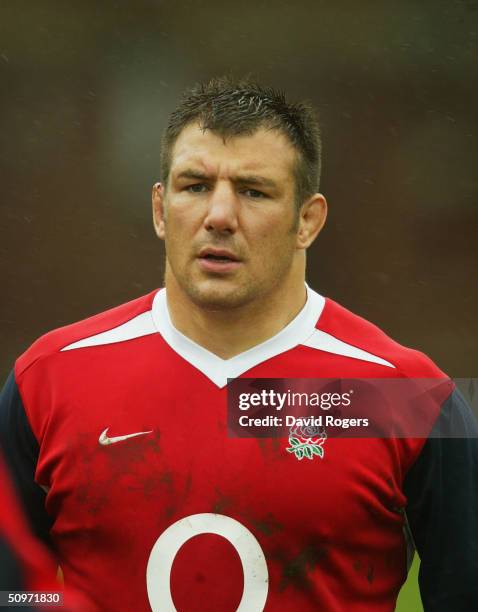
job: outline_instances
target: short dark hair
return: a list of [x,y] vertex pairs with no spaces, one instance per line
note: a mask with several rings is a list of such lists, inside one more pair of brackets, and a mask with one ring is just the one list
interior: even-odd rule
[[270,88],[265,88],[249,78],[237,80],[230,76],[223,76],[195,86],[185,92],[178,106],[171,115],[169,122],[163,134],[161,148],[161,179],[166,185],[170,174],[172,149],[179,135],[184,128],[196,120],[203,130],[209,129],[225,139],[232,136],[251,135],[261,128],[276,130],[285,135],[297,151],[297,162],[295,170],[296,184],[296,199],[299,206],[319,189],[321,162],[321,143],[319,126],[314,109],[308,102],[291,103],[287,101],[283,92]]

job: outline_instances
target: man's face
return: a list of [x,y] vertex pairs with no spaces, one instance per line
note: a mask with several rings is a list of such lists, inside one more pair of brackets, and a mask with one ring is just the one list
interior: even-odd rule
[[204,308],[219,309],[239,307],[269,295],[286,282],[291,273],[294,257],[298,252],[297,240],[298,214],[294,200],[295,192],[294,166],[296,159],[295,150],[283,134],[277,131],[260,129],[251,136],[231,137],[225,141],[209,130],[204,131],[193,123],[181,132],[173,148],[168,187],[159,186],[153,196],[156,229],[159,236],[165,240],[167,263],[167,283],[173,282],[196,304]]

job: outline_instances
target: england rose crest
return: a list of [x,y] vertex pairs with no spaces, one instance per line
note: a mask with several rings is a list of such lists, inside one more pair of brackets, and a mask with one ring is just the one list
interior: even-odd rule
[[305,458],[311,460],[317,456],[323,458],[325,452],[323,446],[327,437],[325,429],[317,427],[295,425],[296,426],[290,428],[288,441],[290,446],[285,449],[290,453],[293,453],[298,460]]

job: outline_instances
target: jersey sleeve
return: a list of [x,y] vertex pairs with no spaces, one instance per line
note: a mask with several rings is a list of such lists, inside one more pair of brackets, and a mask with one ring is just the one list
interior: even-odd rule
[[430,436],[425,443],[416,461],[407,474],[404,483],[404,491],[408,500],[406,512],[410,531],[421,562],[419,577],[420,591],[425,612],[467,612],[478,609],[478,425],[475,417],[459,391],[455,389],[444,403]]
[[[25,519],[25,514],[19,503],[2,453],[0,451],[0,489],[2,493],[0,508],[0,591],[24,591],[33,592],[44,591],[63,594],[62,612],[94,612],[99,609],[84,594],[73,588],[60,583],[57,577],[57,564],[55,559],[45,547],[32,534]],[[43,611],[52,609],[41,605],[31,607],[22,606],[22,610]]]
[[39,445],[31,429],[20,393],[15,378],[13,370],[9,376],[0,395],[0,445],[7,467],[16,489],[19,500],[29,521],[33,533],[49,547],[52,547],[49,533],[52,525],[52,519],[47,513],[45,507],[46,492],[35,482],[35,474],[39,453]]
[[4,591],[21,590],[59,590],[59,585],[56,579],[56,565],[53,558],[30,531],[23,512],[11,482],[10,474],[4,462],[3,455],[0,451],[0,486],[2,493],[2,502],[0,506],[0,590]]

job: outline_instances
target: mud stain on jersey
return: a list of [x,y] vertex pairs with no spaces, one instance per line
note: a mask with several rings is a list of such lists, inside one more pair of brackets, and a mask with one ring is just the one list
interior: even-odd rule
[[[173,490],[173,482],[171,472],[167,472],[158,475],[154,473],[144,478],[141,484],[141,489],[146,499],[151,499],[159,490],[163,491],[166,490],[170,494]],[[134,490],[139,487],[128,487],[129,490]]]
[[[128,439],[104,446],[100,446],[97,441],[91,453],[85,452],[91,445],[91,434],[79,433],[77,437],[77,443],[83,443],[83,451],[81,458],[83,465],[82,478],[83,482],[79,484],[75,493],[75,498],[78,503],[87,507],[87,511],[90,515],[95,516],[110,504],[112,490],[125,478],[129,482],[136,480],[135,484],[126,484],[127,491],[140,491],[148,498],[152,499],[161,489],[170,492],[172,488],[171,474],[157,475],[150,473],[145,476],[141,466],[145,464],[149,465],[154,461],[160,447],[160,433],[157,429],[151,435],[149,439],[145,437]],[[101,459],[103,463],[102,472],[107,474],[106,478],[99,478],[95,463]],[[90,442],[89,447],[86,443],[87,438]]]
[[159,440],[160,436],[159,430],[151,434],[150,439],[146,438],[133,438],[122,441],[118,443],[99,448],[107,456],[112,468],[118,471],[125,472],[129,471],[132,464],[144,461],[147,453],[151,451],[155,454],[159,452],[160,448]]
[[192,487],[193,482],[191,473],[186,476],[183,483],[181,481],[183,477],[170,471],[171,472],[165,472],[160,476],[162,488],[168,487],[167,494],[165,497],[169,502],[163,507],[162,516],[169,521],[172,517],[178,513],[181,515],[182,507],[186,502]]
[[371,585],[374,581],[375,573],[375,569],[373,564],[371,563],[366,564],[359,560],[353,562],[353,567],[356,573],[364,576]]
[[216,487],[216,496],[217,494],[216,500],[212,508],[212,512],[216,514],[223,514],[226,510],[232,506],[234,502],[232,498],[224,495]]
[[250,519],[250,521],[255,528],[261,533],[266,536],[270,536],[274,534],[283,530],[283,525],[278,522],[275,518],[272,513],[269,512],[263,519]]
[[88,513],[94,516],[98,514],[102,510],[109,505],[109,501],[108,497],[104,496],[97,496],[94,500],[90,500],[90,504],[88,508]]
[[328,555],[326,547],[320,542],[307,544],[300,553],[290,559],[284,550],[277,550],[272,553],[272,558],[279,562],[282,567],[282,575],[278,590],[282,591],[289,587],[293,587],[303,591],[309,591],[313,590],[313,582],[309,576],[310,572],[314,571],[317,567],[324,562]]
[[374,580],[374,567],[371,563],[368,567],[367,574],[367,580],[371,585]]
[[173,472],[169,471],[166,471],[159,475],[159,482],[165,485],[167,489],[171,492],[173,491]]
[[277,456],[282,457],[283,453],[283,448],[287,442],[287,438],[282,439],[278,437],[266,439],[257,438],[257,442],[260,450],[265,459],[269,460],[273,458],[277,460]]
[[171,505],[172,506],[166,506],[164,509],[164,517],[169,520],[170,519],[174,516],[177,510],[177,508],[176,507]]
[[258,438],[257,441],[258,445],[260,450],[263,455],[266,455],[267,451],[267,441],[263,439]]

